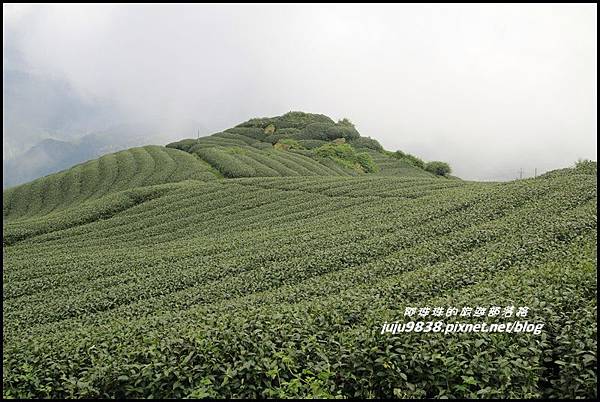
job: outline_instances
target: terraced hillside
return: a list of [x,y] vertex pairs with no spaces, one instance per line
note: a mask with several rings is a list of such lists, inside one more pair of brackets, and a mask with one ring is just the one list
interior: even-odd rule
[[166,145],[193,154],[208,163],[227,178],[251,177],[304,176],[345,176],[369,173],[385,175],[436,177],[421,166],[415,166],[414,159],[406,158],[398,159],[390,156],[376,140],[361,136],[352,123],[344,119],[336,123],[328,116],[299,112],[290,112],[281,116],[266,118],[252,119],[235,127],[213,135],[196,139],[187,139]]
[[98,159],[83,163],[61,172],[43,177],[26,184],[3,191],[3,218],[13,220],[22,217],[31,218],[45,215],[53,211],[62,210],[89,200],[96,200],[108,194],[138,187],[180,181],[188,179],[205,180],[212,180],[217,177],[213,169],[207,164],[187,153],[174,149],[157,146],[144,146],[106,155]]
[[398,159],[378,151],[368,149],[366,150],[370,155],[379,168],[377,174],[385,176],[396,176],[419,177],[432,178],[434,175],[414,165],[406,159]]
[[[4,205],[3,336],[3,397],[363,397],[596,397],[596,295],[597,176],[574,171],[507,183],[477,183],[426,177],[362,174],[354,177],[331,174],[315,176],[234,178],[227,180],[206,180],[208,169],[185,151],[162,151],[194,167],[180,178],[202,179],[151,185],[175,177],[129,173],[113,179],[100,174],[88,183],[111,182],[114,186],[78,185],[63,174],[66,192],[58,192],[59,185],[38,188],[39,197],[26,201],[13,191]],[[405,332],[394,335],[381,332],[384,322],[403,321],[406,306],[507,306],[529,306],[528,322],[545,323],[542,334]],[[203,159],[215,167],[229,148],[222,143],[196,148]],[[250,165],[257,154],[251,152],[230,154]],[[235,148],[263,150],[249,141],[247,147],[236,143]],[[264,165],[284,176],[282,166]],[[501,318],[483,317],[479,321],[503,322]],[[455,316],[442,319],[452,323],[466,319]],[[280,164],[299,174],[297,166]]]
[[[282,116],[250,120],[235,127],[206,137],[182,140],[164,147],[150,146],[129,149],[80,164],[61,172],[43,177],[26,184],[8,189],[3,194],[3,219],[9,221],[21,218],[40,218],[51,212],[64,210],[76,205],[124,190],[191,179],[205,181],[227,178],[256,177],[334,176],[386,175],[408,177],[439,178],[423,168],[423,163],[415,165],[414,159],[392,157],[393,153],[385,151],[377,141],[360,135],[351,123],[345,120],[336,123],[327,116],[298,112],[291,112]],[[129,205],[132,201],[131,196],[122,194],[116,198]]]

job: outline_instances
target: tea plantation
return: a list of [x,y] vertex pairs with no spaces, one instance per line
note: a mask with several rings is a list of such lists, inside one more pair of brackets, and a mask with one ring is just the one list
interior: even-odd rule
[[[374,148],[370,140],[359,136],[348,122],[295,112],[278,118],[253,119],[223,134],[157,147],[136,148],[107,156],[3,192],[3,397],[8,398],[296,398],[300,397],[365,398],[595,398],[597,381],[597,180],[595,163],[583,169],[565,169],[533,179],[501,183],[468,182],[430,174],[411,158]],[[507,306],[529,306],[528,322],[545,323],[541,333],[471,333],[413,332],[381,334],[384,322],[406,321],[405,307]],[[370,173],[360,165],[347,165],[348,160],[365,161],[365,152],[378,169]],[[327,144],[335,149],[331,158],[313,152]],[[502,322],[496,317],[482,317],[483,322]],[[449,323],[460,317],[442,318]]]

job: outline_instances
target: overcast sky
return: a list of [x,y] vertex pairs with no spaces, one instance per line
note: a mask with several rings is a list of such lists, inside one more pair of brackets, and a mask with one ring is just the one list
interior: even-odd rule
[[569,165],[579,158],[596,159],[597,101],[597,21],[595,4],[574,5],[546,4],[516,5],[400,5],[107,5],[3,6],[3,66],[67,81],[83,98],[113,103],[131,119],[157,118],[198,121],[215,132],[253,117],[277,115],[293,110],[322,113],[335,118],[349,117],[363,135],[377,138],[386,149],[408,151],[428,160],[448,160],[457,176],[469,179],[513,179],[523,167],[526,176]]

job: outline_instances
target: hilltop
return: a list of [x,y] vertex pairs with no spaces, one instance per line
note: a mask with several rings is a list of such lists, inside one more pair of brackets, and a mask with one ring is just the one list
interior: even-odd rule
[[[434,177],[436,172],[433,166],[428,170],[428,165],[419,158],[403,152],[391,152],[384,150],[377,140],[362,136],[347,118],[336,122],[324,115],[299,112],[290,112],[281,116],[266,118],[255,118],[219,133],[196,139],[187,139],[167,145],[196,155],[209,163],[224,176],[232,178],[243,177],[327,175],[356,175],[366,173],[389,175]],[[439,174],[444,177],[450,171]]]
[[[597,164],[589,161],[536,178],[500,183],[463,181],[449,177],[442,162],[429,164],[401,151],[386,151],[373,139],[361,136],[347,119],[336,122],[322,115],[293,112],[278,117],[253,119],[215,135],[158,146],[146,146],[117,152],[3,192],[3,397],[8,398],[292,398],[338,397],[349,398],[597,398],[597,279]],[[432,331],[392,333],[382,331],[384,324],[411,320],[500,324],[518,320],[544,325],[540,333],[448,333]],[[497,307],[529,307],[527,317],[459,316],[462,307]],[[405,317],[406,308],[443,308],[444,316]]]
[[295,112],[291,112],[278,117],[253,119],[216,134],[195,139],[186,139],[163,146],[137,147],[106,155],[70,168],[6,190],[3,198],[3,218],[8,219],[38,216],[125,189],[180,181],[188,179],[209,180],[249,177],[339,176],[356,176],[367,175],[436,178],[450,180],[456,179],[435,169],[440,162],[429,164],[414,156],[400,151],[393,152],[387,151],[374,139],[361,136],[353,125],[346,119],[336,122],[324,115]]

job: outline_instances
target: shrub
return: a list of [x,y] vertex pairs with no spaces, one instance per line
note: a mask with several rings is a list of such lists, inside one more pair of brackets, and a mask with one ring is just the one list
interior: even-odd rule
[[380,143],[376,140],[369,137],[359,137],[352,140],[348,142],[353,146],[357,148],[365,148],[372,149],[377,151],[381,151],[384,149],[383,148]]
[[574,167],[568,168],[557,169],[551,170],[539,176],[542,178],[549,178],[561,176],[568,176],[576,174],[580,174],[597,175],[597,162],[585,159],[583,160],[579,159],[575,164]]
[[356,158],[358,162],[366,173],[374,173],[378,171],[378,167],[370,155],[366,152],[361,152],[356,154]]
[[326,141],[320,140],[298,140],[297,142],[305,148],[308,149],[312,149],[317,148],[327,143]]
[[294,137],[297,139],[310,139],[325,140],[329,140],[330,138],[327,132],[332,125],[325,123],[313,123],[308,125],[299,133]]
[[579,159],[575,164],[575,171],[578,173],[582,174],[586,174],[597,175],[597,162],[589,160],[590,159]]
[[[360,399],[375,398],[597,398],[597,182],[592,175],[573,175],[546,180],[531,180],[502,183],[455,183],[445,180],[386,177],[350,178],[316,177],[228,180],[213,183],[187,182],[137,188],[41,216],[32,210],[4,226],[4,237],[12,244],[4,248],[3,329],[3,397],[8,398],[197,398],[336,397]],[[530,306],[528,317],[439,318],[450,323],[526,321],[545,324],[540,335],[517,333],[381,333],[383,323],[414,320],[403,316],[407,306],[450,306]],[[45,196],[35,204],[42,206],[51,194],[38,184],[35,197]],[[287,162],[297,156],[271,151]],[[27,207],[33,200],[22,199],[12,205]],[[437,320],[430,312],[422,321]],[[23,189],[10,193],[23,197]],[[181,151],[168,149],[175,158]],[[246,148],[248,156],[260,153]]]
[[265,138],[265,141],[267,141],[274,145],[275,144],[280,140],[286,138],[296,138],[297,136],[300,132],[300,130],[296,128],[282,128],[284,129],[279,129],[274,133],[270,135]]
[[306,156],[311,158],[314,156],[314,152],[312,150],[302,149],[290,149],[290,152],[301,155]]
[[273,118],[254,118],[247,121],[236,126],[235,128],[256,128],[263,129],[273,122]]
[[347,118],[343,118],[339,120],[337,124],[340,125],[353,128],[355,127],[353,123]]
[[256,172],[252,167],[247,165],[238,158],[235,157],[236,150],[230,150],[214,147],[216,148],[204,148],[196,150],[195,153],[202,159],[208,163],[226,177],[234,178],[239,177],[248,177],[255,176]]
[[171,148],[177,149],[188,152],[190,148],[196,144],[198,140],[194,139],[185,139],[183,140],[171,143],[166,145],[166,147]]
[[273,147],[271,143],[259,141],[253,142],[255,143],[249,144],[253,147],[259,149],[270,149]]
[[285,150],[294,149],[304,149],[296,140],[288,138],[284,139],[282,139],[277,142],[274,146],[274,148],[279,149]]
[[328,143],[314,150],[316,156],[332,159],[342,165],[351,169],[368,173],[377,171],[377,166],[368,153],[364,152],[358,154],[349,144],[338,144]]
[[448,163],[439,161],[430,161],[432,162],[428,162],[425,166],[425,170],[436,175],[441,176],[445,176],[451,173],[451,169]]
[[404,152],[400,150],[396,150],[395,152],[384,151],[386,154],[397,159],[404,160],[416,167],[418,167],[422,169],[425,169],[426,164],[423,160],[411,154],[407,153]]
[[331,126],[326,129],[326,133],[327,137],[331,140],[339,138],[343,138],[347,140],[354,140],[359,138],[360,136],[357,130],[353,127],[346,126],[340,125]]
[[414,166],[418,167],[422,169],[425,169],[425,162],[421,159],[411,154],[406,153],[404,156],[405,161],[406,160]]
[[278,129],[283,128],[296,128],[300,129],[305,127],[310,124],[317,123],[332,125],[335,122],[330,118],[321,114],[315,114],[296,111],[291,111],[279,117],[274,118],[275,122],[275,125]]
[[242,135],[259,140],[260,141],[264,140],[267,136],[263,130],[259,128],[251,127],[233,127],[224,131],[227,132]]
[[302,129],[306,127],[307,125],[315,123],[321,123],[329,125],[335,124],[331,118],[321,114],[315,114],[293,111],[285,114],[284,115],[271,118],[257,118],[251,119],[246,122],[240,124],[236,127],[254,127],[264,129],[272,123],[277,130],[284,128],[291,128]]

